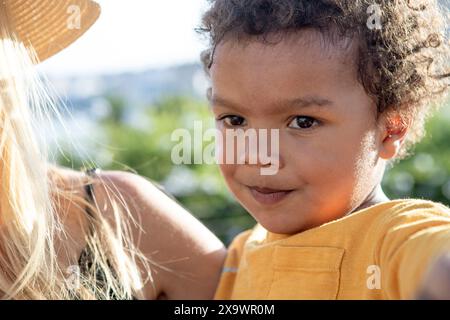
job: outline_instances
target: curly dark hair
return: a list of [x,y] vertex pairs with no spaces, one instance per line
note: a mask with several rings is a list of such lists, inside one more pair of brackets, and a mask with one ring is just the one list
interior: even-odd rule
[[[349,38],[358,40],[358,56],[357,61],[358,79],[367,93],[376,103],[379,115],[383,113],[390,119],[393,114],[399,115],[402,123],[410,128],[400,151],[392,162],[398,161],[411,155],[410,149],[425,136],[425,122],[441,105],[448,91],[450,75],[445,65],[448,61],[449,55],[446,22],[448,8],[439,5],[437,0],[271,0],[210,0],[211,6],[203,16],[202,25],[196,30],[209,39],[209,48],[202,53],[201,59],[207,73],[212,65],[215,47],[223,40],[257,40],[269,43],[268,36],[276,34],[281,41],[284,35],[306,28],[316,29],[331,40]],[[380,28],[371,28],[368,24],[372,6],[376,4],[381,11]]]

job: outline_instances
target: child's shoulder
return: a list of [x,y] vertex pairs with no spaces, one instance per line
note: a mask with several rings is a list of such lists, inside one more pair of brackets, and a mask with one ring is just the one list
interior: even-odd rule
[[401,299],[405,298],[409,299],[416,293],[425,272],[430,264],[443,253],[450,251],[450,208],[439,202],[420,199],[406,199],[397,202],[391,207],[378,216],[369,233],[369,239],[373,240],[375,263],[386,276],[384,290],[391,296]]
[[450,222],[450,208],[440,202],[422,199],[402,199],[393,201],[393,205],[379,215],[377,220],[379,225],[387,228],[398,227],[405,224],[436,223],[437,221]]
[[450,208],[442,203],[430,200],[416,199],[404,199],[400,201],[395,201],[395,204],[377,216],[370,227],[372,238],[378,245],[380,250],[385,249],[385,251],[393,252],[402,247],[406,247],[406,243],[410,243],[411,247],[418,246],[422,243],[430,248],[434,240],[438,245],[450,243]]

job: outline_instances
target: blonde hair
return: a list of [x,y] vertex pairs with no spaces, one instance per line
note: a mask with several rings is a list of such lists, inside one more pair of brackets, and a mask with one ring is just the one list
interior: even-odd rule
[[[35,53],[21,42],[12,28],[4,9],[0,8],[0,173],[0,298],[7,299],[112,299],[126,299],[132,296],[141,297],[144,283],[137,266],[139,262],[149,277],[148,260],[134,247],[129,222],[134,222],[126,203],[116,188],[103,184],[110,200],[114,224],[109,223],[100,213],[98,205],[90,203],[69,189],[60,186],[57,173],[53,169],[47,158],[48,154],[45,143],[45,138],[40,136],[36,124],[49,117],[50,113],[58,114],[57,109],[48,94],[34,67],[37,59]],[[77,284],[70,281],[71,276],[58,259],[56,245],[57,241],[63,241],[66,232],[58,210],[58,199],[67,199],[75,204],[89,207],[95,219],[90,220],[93,226],[92,233],[86,233],[86,242],[91,252],[92,268],[83,274],[75,273]],[[98,274],[100,268],[102,272],[102,284],[99,283]],[[68,247],[63,245],[63,249],[68,256]]]

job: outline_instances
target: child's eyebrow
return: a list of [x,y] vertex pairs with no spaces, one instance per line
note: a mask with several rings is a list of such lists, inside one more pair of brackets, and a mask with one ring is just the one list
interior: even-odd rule
[[[280,101],[274,104],[275,110],[276,112],[285,111],[291,111],[297,109],[327,109],[333,105],[333,102],[325,98],[320,97],[316,96],[306,96],[293,99],[288,99]],[[208,98],[211,107],[215,106],[219,106],[231,109],[238,111],[248,111],[248,109],[217,95],[213,95]]]

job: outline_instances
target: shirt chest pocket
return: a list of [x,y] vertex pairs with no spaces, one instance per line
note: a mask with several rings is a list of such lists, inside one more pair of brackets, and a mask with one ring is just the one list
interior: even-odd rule
[[267,299],[290,299],[294,300],[309,299],[324,299],[329,300],[336,299],[339,290],[340,272],[341,265],[344,253],[344,249],[331,247],[302,247],[276,246],[273,258],[273,276]]

